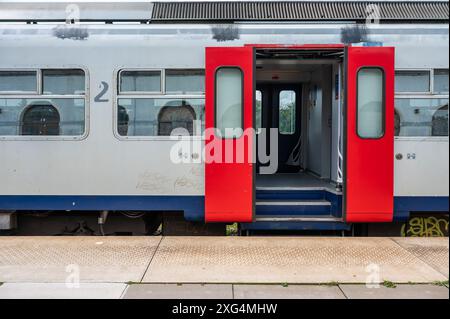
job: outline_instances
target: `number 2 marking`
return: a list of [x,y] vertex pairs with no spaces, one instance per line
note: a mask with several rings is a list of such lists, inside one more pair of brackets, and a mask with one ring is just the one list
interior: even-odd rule
[[94,99],[95,102],[109,102],[109,100],[107,99],[102,99],[103,97],[107,92],[109,88],[109,86],[106,82],[102,81],[100,86],[99,87],[103,89],[100,92]]

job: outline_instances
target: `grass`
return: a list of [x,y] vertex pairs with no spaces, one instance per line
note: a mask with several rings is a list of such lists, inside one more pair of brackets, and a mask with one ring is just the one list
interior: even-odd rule
[[128,285],[133,285],[140,284],[140,282],[129,281],[125,283]]
[[396,288],[397,286],[396,284],[390,281],[386,280],[384,280],[382,285],[387,288]]
[[449,285],[449,280],[445,280],[447,281],[434,281],[432,284],[437,286],[446,287]]
[[238,234],[238,224],[236,223],[229,225],[226,226],[226,236],[237,236]]
[[282,287],[286,288],[290,286],[289,285],[288,283],[284,283],[283,282]]

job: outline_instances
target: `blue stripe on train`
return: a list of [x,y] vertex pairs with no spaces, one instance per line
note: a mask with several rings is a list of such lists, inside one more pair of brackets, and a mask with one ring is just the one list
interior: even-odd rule
[[[183,211],[187,220],[196,221],[200,221],[204,220],[204,196],[97,196],[56,196],[52,195],[44,196],[0,195],[0,210],[8,211],[13,210],[32,210],[36,211],[43,210],[59,210],[98,211],[102,210],[119,211],[127,210],[134,211]],[[410,212],[449,212],[449,196],[438,197],[428,196],[426,197],[396,197],[394,202],[395,210],[394,219],[398,221],[403,220],[408,218]]]
[[55,196],[51,195],[45,196],[8,196],[2,195],[0,198],[0,210],[22,210],[27,211],[32,210],[37,211],[41,210],[90,211],[99,211],[103,210],[114,211],[183,211],[187,220],[204,220],[204,196],[64,196]]

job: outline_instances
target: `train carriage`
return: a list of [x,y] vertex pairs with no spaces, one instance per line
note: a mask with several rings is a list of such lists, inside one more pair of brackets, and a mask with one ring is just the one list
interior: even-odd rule
[[325,230],[350,231],[357,225],[403,222],[413,214],[448,214],[449,178],[448,138],[449,60],[448,1],[440,1],[220,2],[143,2],[107,4],[97,3],[50,3],[26,4],[12,1],[0,4],[0,193],[1,229],[15,228],[14,218],[31,213],[36,216],[70,216],[77,212],[88,212],[103,225],[109,213],[120,212],[129,217],[143,217],[152,231],[161,222],[159,217],[182,213],[183,220],[208,225],[238,224],[242,231],[267,230]]

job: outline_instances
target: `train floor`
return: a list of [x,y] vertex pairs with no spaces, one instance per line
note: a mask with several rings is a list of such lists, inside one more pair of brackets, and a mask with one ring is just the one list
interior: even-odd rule
[[0,237],[0,298],[218,298],[431,298],[448,298],[449,256],[449,238],[389,238],[284,237],[69,237]]

